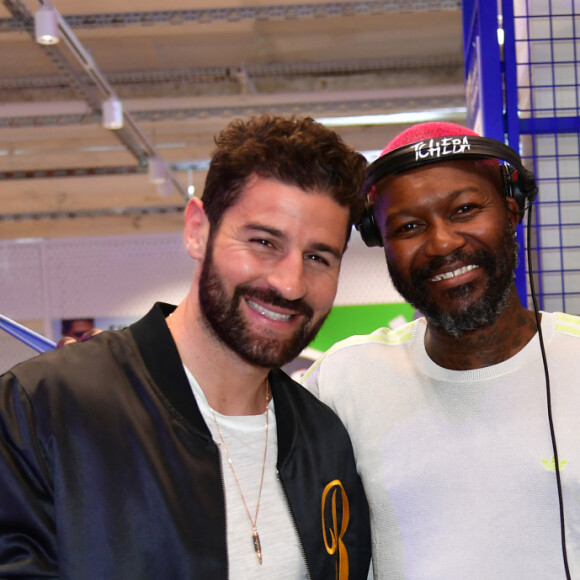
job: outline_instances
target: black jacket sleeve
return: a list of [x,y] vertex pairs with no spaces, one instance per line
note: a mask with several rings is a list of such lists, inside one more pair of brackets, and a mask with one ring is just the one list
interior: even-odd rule
[[33,405],[14,375],[7,373],[0,379],[0,577],[51,578],[58,577],[55,539],[56,535],[53,510],[51,473],[45,460],[50,451],[37,436],[37,425]]

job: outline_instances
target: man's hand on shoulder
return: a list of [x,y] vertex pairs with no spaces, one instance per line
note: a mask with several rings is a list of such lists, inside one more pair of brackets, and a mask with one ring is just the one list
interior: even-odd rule
[[83,342],[100,333],[103,332],[101,329],[96,328],[92,328],[86,332],[78,339],[68,336],[63,337],[56,343],[56,348],[61,348],[66,345],[78,342]]

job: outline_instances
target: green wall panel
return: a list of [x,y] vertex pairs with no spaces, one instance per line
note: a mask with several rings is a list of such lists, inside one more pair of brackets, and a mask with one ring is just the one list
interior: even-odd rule
[[321,351],[325,351],[338,341],[353,335],[370,333],[380,327],[387,327],[392,320],[402,315],[406,321],[411,321],[414,316],[414,308],[406,303],[393,303],[389,304],[375,304],[340,306],[334,306],[319,333],[309,347]]

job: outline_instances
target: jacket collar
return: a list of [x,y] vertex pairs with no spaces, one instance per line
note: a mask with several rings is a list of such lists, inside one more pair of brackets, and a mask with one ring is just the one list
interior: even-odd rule
[[[168,315],[175,310],[176,306],[158,302],[152,308],[144,317],[129,327],[144,362],[155,383],[172,406],[182,415],[184,419],[203,433],[206,437],[211,439],[211,435],[197,405],[176,346],[165,320]],[[294,398],[290,395],[292,390],[302,388],[280,369],[273,369],[269,374],[270,387],[275,405],[278,440],[278,452],[279,464],[288,456],[294,444],[300,415],[295,408]]]
[[165,320],[177,306],[158,302],[152,308],[145,316],[129,327],[146,367],[157,386],[168,401],[183,417],[187,422],[203,432],[206,437],[212,438],[199,410],[186,375],[176,346]]

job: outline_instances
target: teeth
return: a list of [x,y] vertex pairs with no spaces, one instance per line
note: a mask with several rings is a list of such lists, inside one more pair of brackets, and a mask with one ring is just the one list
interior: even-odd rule
[[438,275],[431,278],[431,282],[436,282],[449,279],[462,274],[470,271],[479,267],[478,265],[469,265],[457,269],[453,271]]
[[292,316],[275,312],[268,309],[250,300],[246,300],[247,304],[253,309],[262,315],[275,321],[289,321]]

